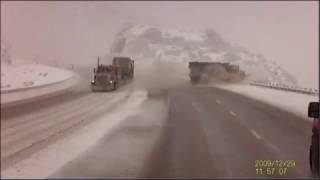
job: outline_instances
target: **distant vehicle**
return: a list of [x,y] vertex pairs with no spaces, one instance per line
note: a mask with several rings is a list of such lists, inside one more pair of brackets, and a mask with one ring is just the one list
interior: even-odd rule
[[133,79],[134,75],[134,60],[128,57],[114,57],[113,60],[112,64],[118,71],[120,75],[121,79],[122,80]]
[[311,102],[309,103],[308,112],[308,116],[315,119],[313,121],[312,134],[312,138],[309,153],[309,160],[311,171],[313,176],[318,177],[320,177],[320,168],[319,161],[320,163],[319,156],[320,150],[319,146],[320,136],[320,114],[319,107],[320,109],[319,102]]
[[114,57],[111,65],[104,65],[99,63],[99,58],[98,56],[97,67],[98,68],[94,68],[94,78],[92,82],[91,83],[91,87],[92,91],[112,91],[117,89],[119,85],[123,84],[128,81],[126,80],[131,80],[133,79],[134,71],[134,62],[131,58],[127,57]]
[[211,80],[228,82],[229,81],[238,81],[242,80],[245,76],[244,72],[240,70],[239,66],[235,65],[232,65],[228,63],[212,62],[200,62],[192,61],[194,62],[189,62],[189,67],[190,71],[189,75],[191,83],[195,84],[198,83],[207,83],[211,81]]

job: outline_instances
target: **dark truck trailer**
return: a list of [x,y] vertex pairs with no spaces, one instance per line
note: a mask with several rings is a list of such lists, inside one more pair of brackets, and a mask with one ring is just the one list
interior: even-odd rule
[[133,79],[134,66],[134,62],[131,58],[127,57],[114,57],[111,65],[104,65],[99,63],[99,56],[98,59],[97,68],[94,68],[94,79],[91,83],[91,87],[92,91],[110,91],[115,90],[119,87],[118,86],[123,84],[129,80]]
[[232,65],[228,63],[214,62],[200,62],[192,61],[194,62],[189,62],[189,67],[190,71],[189,75],[191,83],[195,84],[200,83],[207,83],[211,81],[222,81],[226,82],[231,81],[237,81],[241,80],[245,77],[245,73],[244,72],[240,70],[239,66],[235,65]]
[[189,74],[190,80],[192,83],[199,83],[201,80],[204,81],[204,76],[205,68],[208,67],[209,63],[205,62],[189,62],[189,66],[190,72]]
[[112,63],[112,65],[116,67],[118,69],[120,76],[122,80],[133,79],[134,73],[134,62],[131,58],[127,57],[114,57]]

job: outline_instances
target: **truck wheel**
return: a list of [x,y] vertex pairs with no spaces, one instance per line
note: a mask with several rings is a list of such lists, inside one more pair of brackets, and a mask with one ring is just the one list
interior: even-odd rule
[[312,143],[310,147],[309,154],[310,167],[311,169],[312,175],[316,177],[320,175],[319,168],[319,137],[318,137],[314,134],[312,137]]
[[312,171],[313,167],[312,162],[312,145],[310,145],[309,152],[309,163],[311,171]]
[[114,83],[113,86],[113,90],[116,90],[117,88],[117,83]]

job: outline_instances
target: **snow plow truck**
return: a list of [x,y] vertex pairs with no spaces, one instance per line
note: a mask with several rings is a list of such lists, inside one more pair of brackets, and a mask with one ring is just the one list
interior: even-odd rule
[[119,86],[124,84],[129,81],[133,79],[134,73],[134,60],[128,57],[113,57],[112,64],[108,65],[100,64],[99,61],[99,56],[97,62],[97,67],[93,69],[94,74],[94,78],[91,82],[91,89],[93,92],[98,91],[112,91],[116,90]]

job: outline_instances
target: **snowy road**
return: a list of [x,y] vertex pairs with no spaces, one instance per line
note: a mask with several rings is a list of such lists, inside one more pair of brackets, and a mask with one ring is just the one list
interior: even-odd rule
[[[87,78],[74,90],[58,96],[2,110],[1,117],[1,176],[7,177],[41,178],[52,177],[106,178],[159,177],[207,177],[211,178],[262,177],[298,177],[303,178],[310,177],[308,161],[308,150],[311,133],[311,122],[300,116],[285,111],[278,107],[272,106],[236,93],[213,87],[193,87],[186,81],[167,81],[164,77],[161,82],[156,79],[135,81],[112,93],[91,93],[86,82],[90,81],[89,70],[83,70],[82,75]],[[261,174],[257,174],[255,160],[287,160],[295,163],[294,167],[288,168],[283,175],[279,175],[279,168],[274,171],[272,175],[267,175],[266,168]],[[148,93],[144,90],[147,86]]]
[[[214,88],[204,88],[176,90],[169,91],[168,95],[170,102],[169,108],[170,110],[166,127],[157,146],[154,150],[153,154],[150,155],[150,159],[143,177],[177,177],[220,178],[232,178],[283,177],[290,178],[297,177],[303,178],[310,177],[308,158],[308,149],[310,141],[311,129],[311,123],[300,118],[299,117],[263,103],[246,97],[222,90]],[[255,160],[289,160],[295,162],[295,167],[288,168],[286,173],[282,175],[275,171],[272,175],[268,175],[265,168],[262,174],[257,174]],[[269,167],[275,167],[275,165]]]
[[73,132],[84,127],[98,119],[114,109],[127,100],[127,99],[133,92],[130,90],[123,88],[118,91],[111,93],[92,93],[87,90],[73,91],[53,97],[17,106],[1,109],[1,172],[4,172],[8,168],[12,167],[23,160],[27,159],[37,152],[51,144],[67,136]]
[[77,70],[81,77],[75,86],[51,97],[46,97],[33,101],[13,106],[4,106],[1,110],[1,177],[14,178],[44,178],[66,163],[85,151],[91,146],[95,144],[98,139],[109,132],[128,116],[136,112],[146,97],[146,92],[143,88],[135,89],[130,83],[121,87],[116,91],[107,93],[100,92],[92,93],[90,89],[90,83],[92,76],[90,67],[79,68]]
[[[111,178],[147,177],[160,178],[170,177],[225,178],[255,178],[259,177],[298,178],[305,178],[310,177],[308,158],[308,150],[311,132],[311,123],[295,115],[258,101],[230,92],[215,88],[203,87],[195,88],[180,88],[170,89],[162,95],[161,101],[153,100],[145,105],[145,109],[139,114],[129,118],[109,136],[102,138],[97,145],[84,154],[54,173],[51,177]],[[260,160],[283,161],[289,160],[292,164],[285,170],[274,165],[270,166],[270,172],[265,168],[257,173],[255,162]]]

